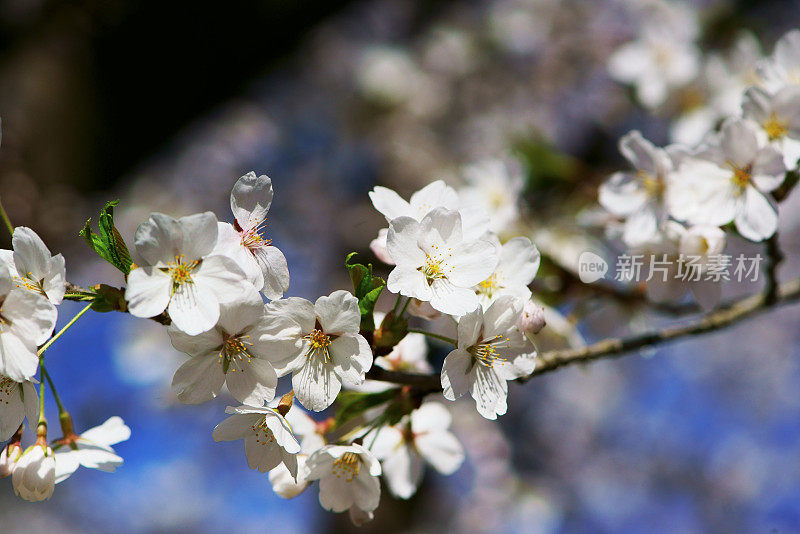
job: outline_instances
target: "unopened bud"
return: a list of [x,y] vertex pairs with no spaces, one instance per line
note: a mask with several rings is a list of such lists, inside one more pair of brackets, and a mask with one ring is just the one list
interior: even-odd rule
[[531,300],[529,300],[525,305],[521,314],[517,322],[517,327],[522,333],[527,335],[532,334],[537,334],[543,329],[546,324],[544,307]]
[[290,410],[292,406],[294,398],[294,392],[290,390],[290,392],[281,397],[281,398],[276,409],[281,416],[285,417]]
[[388,229],[384,228],[379,231],[378,235],[369,245],[371,250],[380,261],[388,265],[395,265],[395,263],[388,252],[387,243]]
[[18,461],[22,454],[22,449],[19,442],[12,442],[5,446],[0,453],[0,478],[4,478],[11,475]]

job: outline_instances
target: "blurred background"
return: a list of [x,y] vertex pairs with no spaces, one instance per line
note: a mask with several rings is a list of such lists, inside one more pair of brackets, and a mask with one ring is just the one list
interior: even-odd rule
[[[386,221],[370,205],[366,192],[380,183],[406,195],[439,177],[458,185],[462,166],[484,158],[512,154],[525,165],[525,229],[546,256],[534,293],[563,313],[562,337],[590,341],[672,321],[634,303],[595,298],[582,292],[557,263],[598,238],[584,224],[593,218],[597,184],[624,163],[615,146],[620,136],[636,127],[657,144],[689,138],[703,110],[712,109],[721,82],[740,76],[788,30],[800,24],[800,1],[703,1],[680,5],[698,26],[683,38],[702,58],[696,73],[656,106],[642,107],[633,91],[610,77],[606,62],[616,49],[637,37],[642,23],[637,11],[647,0],[336,0],[330,1],[234,0],[220,3],[117,0],[0,0],[0,194],[14,224],[32,227],[67,260],[68,278],[75,283],[123,285],[120,274],[94,257],[76,233],[107,200],[120,198],[116,221],[130,245],[135,228],[153,210],[178,216],[209,209],[227,220],[229,190],[239,176],[251,170],[270,175],[276,192],[267,233],[288,258],[291,276],[290,296],[315,297],[350,285],[342,261],[351,250],[376,263],[367,245]],[[800,532],[800,308],[790,306],[722,332],[641,352],[630,357],[566,369],[510,388],[509,413],[493,424],[477,415],[470,401],[454,403],[454,429],[467,450],[467,463],[451,478],[429,472],[419,493],[408,502],[394,501],[385,491],[374,521],[359,532]],[[0,481],[1,532],[350,532],[350,519],[322,511],[314,488],[290,502],[273,495],[267,476],[247,469],[241,442],[214,444],[210,436],[230,398],[195,407],[178,405],[168,385],[182,359],[159,326],[121,314],[89,314],[48,352],[49,368],[79,429],[86,429],[119,414],[133,430],[132,439],[115,447],[126,463],[114,475],[83,469],[58,488],[50,502],[33,505],[14,498],[9,479]],[[800,272],[800,201],[795,193],[782,206],[780,236],[787,258],[779,274],[784,279]],[[61,325],[80,308],[67,302],[59,309]],[[724,288],[728,296],[757,289],[739,286]],[[734,249],[758,252],[758,245],[734,242]],[[433,360],[441,360],[444,348],[433,344]]]

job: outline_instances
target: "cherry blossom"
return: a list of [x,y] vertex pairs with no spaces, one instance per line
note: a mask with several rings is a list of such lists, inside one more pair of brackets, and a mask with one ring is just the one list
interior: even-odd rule
[[290,278],[286,259],[282,252],[261,234],[273,197],[272,182],[266,175],[257,176],[253,171],[239,178],[231,191],[230,206],[236,221],[233,225],[222,222],[218,223],[218,240],[213,252],[233,258],[254,286],[271,300],[280,299],[289,286]]
[[131,314],[140,317],[153,317],[167,310],[174,326],[190,335],[196,335],[209,330],[217,323],[220,313],[220,302],[239,298],[248,289],[244,274],[234,261],[224,256],[211,254],[217,240],[217,220],[213,213],[207,212],[177,219],[158,213],[151,214],[148,220],[140,225],[135,234],[136,252],[146,263],[132,270],[128,277],[128,286],[125,294]]
[[298,466],[296,455],[302,449],[292,433],[292,429],[284,418],[274,408],[243,405],[239,407],[228,407],[225,412],[231,415],[216,426],[213,432],[213,441],[232,441],[244,438],[246,456],[249,467],[263,473],[271,470],[283,462],[293,477],[297,478]]
[[445,476],[454,473],[461,465],[464,459],[463,448],[455,436],[448,430],[451,423],[451,414],[441,403],[427,402],[407,416],[397,426],[385,426],[365,438],[365,443],[371,443],[371,449],[381,462],[384,478],[392,494],[403,499],[408,499],[415,493],[422,479],[425,461]]
[[296,399],[309,410],[320,411],[331,405],[341,389],[342,385],[355,386],[362,383],[373,359],[369,343],[359,334],[360,314],[357,299],[347,291],[340,290],[317,299],[315,303],[296,297],[274,301],[266,306],[267,316],[288,318],[295,323],[296,329],[273,337],[270,349],[273,354],[273,364],[280,377],[292,372],[292,383]]
[[778,220],[777,206],[769,194],[783,182],[786,171],[781,153],[770,146],[761,146],[751,122],[732,118],[723,124],[718,142],[708,147],[697,156],[686,159],[672,177],[666,199],[671,214],[677,219],[695,225],[721,226],[733,221],[742,236],[753,241],[761,241],[773,235],[777,228]]
[[465,240],[462,234],[461,215],[456,211],[437,207],[419,222],[409,217],[399,217],[391,221],[388,237],[388,251],[397,264],[388,277],[387,286],[391,292],[429,302],[439,312],[455,315],[467,314],[480,304],[472,287],[488,278],[494,270],[498,261],[497,251],[490,242],[483,240]]
[[241,300],[221,304],[219,320],[215,327],[199,335],[191,336],[174,327],[168,329],[173,346],[178,350],[192,356],[175,373],[172,383],[173,390],[180,401],[187,404],[196,404],[208,401],[217,396],[224,383],[235,398],[243,404],[260,405],[273,399],[278,379],[270,360],[269,344],[264,341],[264,337],[281,333],[286,329],[297,329],[291,322],[265,315],[263,301],[254,289],[250,289]]
[[633,247],[642,246],[658,237],[658,227],[668,218],[662,201],[668,177],[674,171],[674,162],[667,150],[656,147],[637,131],[631,131],[619,141],[619,150],[634,168],[634,172],[616,172],[599,188],[599,202],[606,210],[619,217],[625,219],[622,238],[626,245]]
[[324,509],[336,512],[344,512],[354,506],[364,512],[371,512],[377,508],[380,498],[380,483],[378,478],[381,474],[381,464],[372,452],[355,443],[347,446],[337,445],[328,445],[312,454],[307,463],[309,481],[319,480],[320,491],[318,500]]
[[65,260],[61,254],[52,256],[50,251],[41,239],[32,229],[25,227],[16,227],[12,239],[13,251],[5,250],[0,250],[0,264],[4,264],[8,267],[16,286],[45,296],[55,305],[61,304],[65,293],[66,287]]
[[522,303],[513,297],[505,296],[497,299],[485,312],[480,308],[461,317],[458,323],[458,333],[457,348],[447,355],[441,374],[441,382],[445,398],[451,401],[469,392],[475,401],[479,413],[487,419],[495,419],[506,412],[507,381],[530,374],[535,366],[535,352],[516,328],[516,324],[522,310]]
[[117,455],[111,446],[130,438],[131,432],[120,417],[115,416],[108,419],[101,425],[92,428],[79,435],[69,434],[51,444],[55,457],[55,483],[57,484],[67,479],[77,470],[79,466],[111,473],[123,463],[123,459]]
[[12,473],[12,483],[15,494],[28,501],[35,502],[46,500],[52,496],[54,490],[56,474],[55,458],[52,449],[45,444],[38,443],[27,448],[20,457]]

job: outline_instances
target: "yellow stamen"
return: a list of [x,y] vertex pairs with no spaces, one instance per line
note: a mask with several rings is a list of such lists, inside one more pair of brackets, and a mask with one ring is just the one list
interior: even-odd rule
[[770,141],[782,138],[788,133],[788,126],[786,121],[782,121],[777,117],[775,113],[771,113],[770,117],[761,125],[767,134]]
[[326,362],[330,360],[329,347],[331,343],[330,336],[326,335],[321,329],[315,329],[303,338],[309,342],[309,348],[307,354],[309,359],[320,354]]
[[359,454],[352,452],[347,452],[333,462],[332,471],[338,479],[344,476],[346,481],[350,482],[359,475],[361,460]]

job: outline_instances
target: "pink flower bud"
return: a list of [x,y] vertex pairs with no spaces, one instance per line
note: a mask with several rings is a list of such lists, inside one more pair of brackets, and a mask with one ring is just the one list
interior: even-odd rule
[[378,235],[370,244],[370,248],[379,260],[388,265],[395,265],[395,264],[388,252],[387,247],[387,242],[388,228],[384,228],[379,231]]
[[524,334],[538,334],[546,324],[545,316],[543,307],[532,300],[529,300],[525,305],[519,319],[518,318],[517,325],[518,329]]

